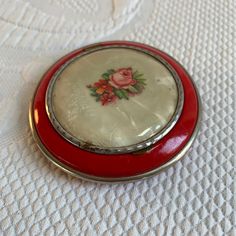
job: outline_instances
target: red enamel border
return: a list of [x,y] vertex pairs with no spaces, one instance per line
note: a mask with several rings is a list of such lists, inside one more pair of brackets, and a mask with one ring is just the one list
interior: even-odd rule
[[[194,131],[198,118],[199,103],[193,83],[184,69],[172,58],[163,52],[149,46],[138,43],[121,41],[115,41],[111,42],[105,42],[83,48],[70,53],[62,58],[51,67],[43,77],[37,89],[33,103],[33,121],[38,135],[41,141],[48,151],[60,162],[77,171],[90,175],[102,177],[111,177],[115,178],[131,176],[145,173],[161,166],[170,160],[183,149],[183,148],[188,142]],[[161,56],[176,70],[183,84],[185,100],[181,116],[175,126],[165,137],[155,144],[153,148],[147,152],[142,154],[123,154],[109,155],[97,154],[79,149],[79,148],[68,142],[57,133],[49,121],[45,108],[45,100],[46,90],[53,75],[63,64],[72,58],[90,47],[103,46],[115,45],[134,46],[144,49]]]

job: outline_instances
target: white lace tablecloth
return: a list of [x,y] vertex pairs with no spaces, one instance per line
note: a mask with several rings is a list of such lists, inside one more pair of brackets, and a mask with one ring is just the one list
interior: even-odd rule
[[[131,236],[144,235],[236,235],[235,177],[236,173],[235,150],[235,120],[236,40],[236,0],[99,0],[0,0],[0,235],[127,235]],[[28,124],[28,105],[36,85],[42,74],[55,60],[71,50],[90,43],[112,39],[129,40],[143,42],[162,49],[180,61],[193,77],[199,89],[203,103],[203,117],[201,129],[192,151],[185,158],[163,173],[143,181],[127,184],[111,185],[90,183],[69,176],[48,162],[39,151],[31,135]]]

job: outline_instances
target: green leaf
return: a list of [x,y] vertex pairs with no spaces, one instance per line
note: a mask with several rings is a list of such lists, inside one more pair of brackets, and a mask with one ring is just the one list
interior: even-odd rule
[[106,80],[110,79],[109,78],[109,73],[105,73],[101,75],[103,76],[102,77]]
[[119,99],[122,99],[123,98],[123,94],[122,94],[121,90],[115,89],[114,92]]
[[102,76],[105,80],[109,80],[109,76],[115,72],[115,70],[111,69],[110,68],[107,72],[102,74]]
[[132,93],[138,93],[139,91],[133,86],[131,86],[127,89]]
[[96,92],[97,88],[88,88],[92,91],[90,92]]
[[146,79],[142,78],[138,78],[135,80],[140,81],[146,81]]
[[128,92],[127,91],[123,89],[124,90],[119,89],[115,89],[114,92],[119,99],[120,99],[124,98],[128,100],[129,99],[128,96]]
[[139,79],[143,79],[141,77],[145,76],[142,74],[136,74],[132,77],[134,77],[134,79],[138,80]]
[[134,85],[132,86],[139,92],[137,93],[141,93],[144,87],[142,87],[144,86],[139,84],[139,83],[137,83]]
[[100,96],[96,93],[92,93],[94,92],[90,93],[91,96],[96,96],[94,97]]
[[126,90],[122,89],[121,92],[123,93],[123,97],[128,100],[129,99],[128,94],[128,92]]
[[136,77],[138,73],[138,71],[136,71],[133,73],[133,77]]
[[109,69],[107,72],[109,75],[115,73],[115,70],[113,69]]
[[97,96],[96,101],[99,101],[100,100],[100,96]]
[[145,81],[141,80],[138,80],[137,83],[139,83],[143,85],[146,85]]

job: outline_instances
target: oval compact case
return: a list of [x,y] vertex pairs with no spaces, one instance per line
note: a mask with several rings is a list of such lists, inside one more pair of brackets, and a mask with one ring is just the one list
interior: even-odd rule
[[81,48],[70,53],[59,60],[45,73],[36,90],[29,111],[30,124],[33,135],[40,149],[47,158],[63,170],[75,176],[95,181],[110,182],[118,182],[135,180],[153,175],[170,166],[184,156],[191,146],[197,134],[199,128],[200,112],[200,99],[196,88],[189,75],[179,63],[167,54],[153,47],[139,43],[124,41],[114,41],[95,44]]

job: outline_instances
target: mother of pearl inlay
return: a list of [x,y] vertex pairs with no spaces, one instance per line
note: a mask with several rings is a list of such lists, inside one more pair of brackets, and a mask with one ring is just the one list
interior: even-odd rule
[[[122,147],[139,143],[148,139],[162,130],[168,124],[175,112],[178,100],[178,91],[175,79],[169,70],[161,63],[156,59],[151,56],[136,50],[125,48],[106,48],[108,49],[99,50],[78,58],[68,65],[60,74],[54,84],[52,92],[52,109],[57,120],[64,129],[71,135],[78,140],[102,147]],[[137,95],[129,97],[129,100],[123,99],[117,100],[113,103],[103,106],[91,96],[87,85],[93,84],[100,79],[102,74],[109,69],[129,68],[129,67],[142,73],[145,79],[146,85],[142,92]]]

